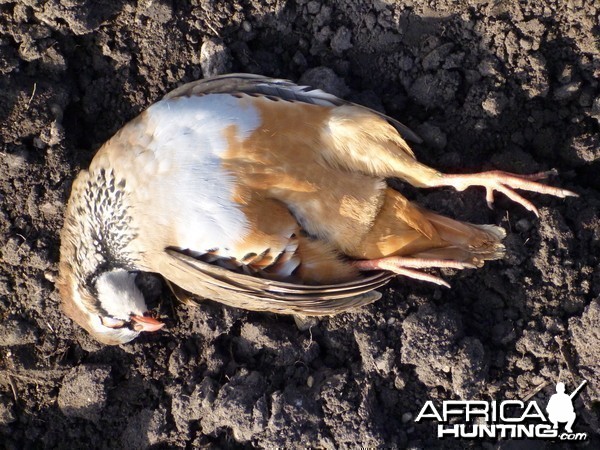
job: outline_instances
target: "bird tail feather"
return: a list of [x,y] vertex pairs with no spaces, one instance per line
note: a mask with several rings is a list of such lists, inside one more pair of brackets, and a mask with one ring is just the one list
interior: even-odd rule
[[423,251],[410,256],[418,258],[425,258],[446,259],[469,262],[479,267],[483,265],[485,260],[495,260],[503,257],[505,248],[501,241],[507,236],[503,228],[493,225],[481,225],[462,222],[420,208],[423,215],[434,227],[442,240],[446,242],[448,245]]

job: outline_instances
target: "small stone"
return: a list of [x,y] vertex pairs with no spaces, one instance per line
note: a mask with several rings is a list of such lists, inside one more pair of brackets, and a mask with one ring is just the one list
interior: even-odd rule
[[507,100],[503,93],[496,92],[490,92],[486,98],[482,103],[482,108],[488,115],[492,117],[496,117],[500,115],[504,109],[507,103]]
[[520,48],[526,51],[532,50],[531,49],[533,48],[533,44],[531,40],[527,39],[520,39],[519,42]]
[[56,279],[56,277],[55,273],[49,271],[45,271],[44,274],[44,278],[48,281],[52,283],[55,283]]
[[231,56],[230,52],[221,39],[211,38],[203,42],[200,53],[200,63],[204,77],[210,77],[222,74],[227,73],[231,70]]
[[35,137],[33,140],[33,146],[38,149],[43,149],[45,148],[45,144],[41,138],[39,137]]
[[311,375],[310,374],[307,378],[306,383],[309,388],[313,388],[312,387],[314,384],[314,377]]
[[402,376],[398,375],[394,380],[394,387],[398,390],[402,390],[404,389],[406,385],[406,381]]
[[530,230],[532,226],[531,222],[528,219],[524,218],[517,221],[517,222],[515,226],[518,232],[526,232]]
[[305,57],[300,51],[296,51],[296,52],[293,57],[293,61],[298,67],[303,68],[303,69],[307,67],[307,61]]
[[[41,142],[42,148],[46,146],[55,146],[59,144],[64,137],[64,130],[62,125],[55,120],[51,124],[50,129],[44,129],[41,134],[39,138]],[[35,140],[34,138],[34,146],[35,144]]]
[[402,424],[403,423],[407,423],[412,420],[413,416],[412,413],[408,412],[405,412],[401,417]]
[[297,327],[301,331],[306,331],[313,327],[317,326],[320,321],[319,317],[313,316],[304,316],[294,315],[293,317]]

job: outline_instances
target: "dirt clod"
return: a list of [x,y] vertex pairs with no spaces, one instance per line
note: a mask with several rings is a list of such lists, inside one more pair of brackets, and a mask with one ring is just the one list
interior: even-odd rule
[[110,367],[104,366],[82,365],[72,369],[63,379],[61,388],[58,395],[58,405],[63,414],[68,417],[81,418],[95,422],[99,420],[107,401],[106,385],[110,378]]
[[34,343],[36,341],[35,328],[21,320],[15,319],[4,320],[0,329],[0,347],[4,347],[17,346]]
[[589,389],[586,397],[590,399],[589,405],[600,400],[600,336],[600,299],[595,299],[584,311],[580,318],[573,318],[569,320],[569,329],[572,340],[572,344],[576,351],[578,356],[577,361],[577,367],[582,377],[588,381]]

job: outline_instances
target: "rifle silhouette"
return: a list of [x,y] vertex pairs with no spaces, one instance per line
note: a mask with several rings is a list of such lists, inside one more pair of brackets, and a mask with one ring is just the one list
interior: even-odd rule
[[577,394],[583,387],[587,382],[587,380],[584,380],[577,388],[577,389],[572,392],[569,396],[570,399],[573,399]]

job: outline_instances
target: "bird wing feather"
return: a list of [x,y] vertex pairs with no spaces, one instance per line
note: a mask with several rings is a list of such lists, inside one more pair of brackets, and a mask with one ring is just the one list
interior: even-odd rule
[[332,315],[374,302],[382,295],[372,290],[383,287],[395,275],[385,272],[379,272],[369,276],[338,284],[326,285],[304,285],[259,278],[235,272],[198,260],[175,249],[167,249],[159,256],[158,269],[164,277],[185,291],[192,292],[200,297],[215,300],[228,305],[258,311],[268,311],[283,314],[297,314],[313,316]]
[[[298,102],[328,106],[357,105],[315,88],[297,85],[289,80],[271,78],[259,75],[234,73],[200,80],[183,85],[168,93],[164,98],[170,99],[182,96],[201,95],[222,93],[244,93],[249,95],[269,97],[294,102]],[[422,139],[408,127],[397,120],[373,109],[360,105],[360,107],[366,109],[390,123],[405,139],[415,143],[421,143]]]

